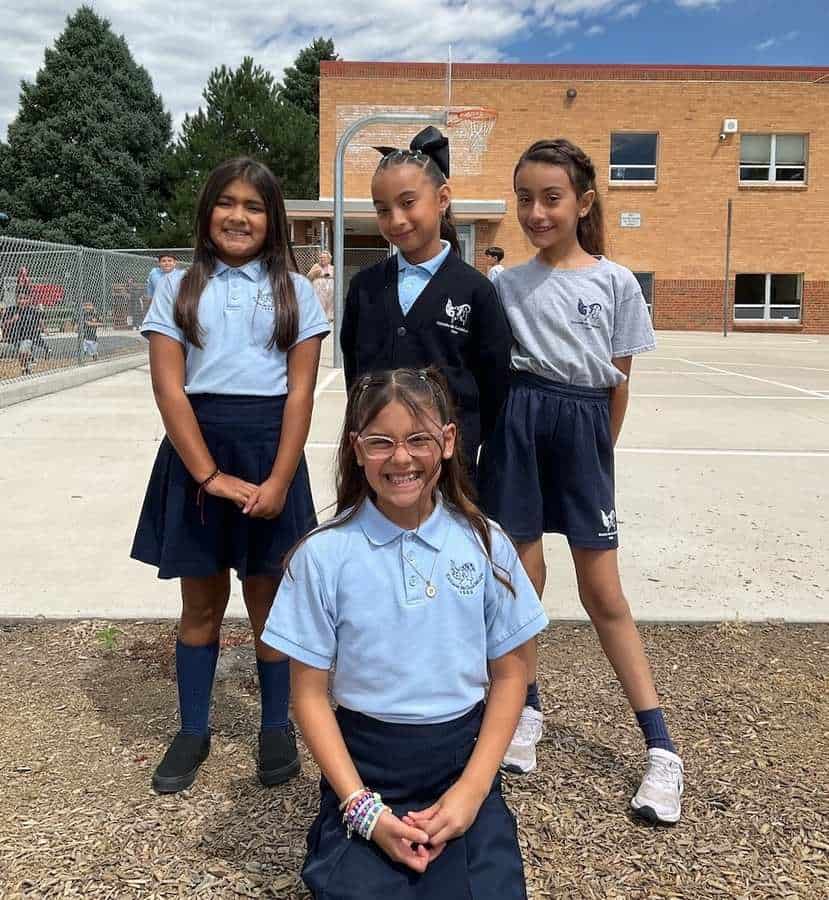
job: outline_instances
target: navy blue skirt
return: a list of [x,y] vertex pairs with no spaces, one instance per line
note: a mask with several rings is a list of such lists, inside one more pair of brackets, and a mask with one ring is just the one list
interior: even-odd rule
[[604,550],[618,548],[618,533],[615,508],[614,455],[609,413],[609,391],[562,384],[528,373],[513,373],[509,393],[492,435],[481,452],[478,483],[481,508],[518,543],[535,541],[545,533],[563,533],[573,547]]
[[[499,773],[473,824],[464,835],[448,843],[442,854],[421,874],[391,861],[377,845],[356,836],[347,840],[337,797],[326,780],[322,778],[320,812],[309,830],[307,855],[301,876],[317,900],[362,900],[387,897],[391,900],[527,900],[526,886],[515,821],[502,796]],[[460,777],[473,750],[482,721],[483,702],[462,718],[438,725],[402,725],[385,723],[341,707],[335,712],[342,734],[363,783],[379,793],[397,816],[430,806]]]
[[[150,477],[131,552],[132,558],[158,567],[159,578],[207,577],[233,567],[241,578],[257,575],[281,577],[283,556],[316,522],[307,466],[303,455],[289,489],[284,509],[276,519],[248,518],[232,501],[207,495],[203,497],[203,510],[197,504],[197,486],[167,437],[161,443]],[[208,448],[221,471],[259,485],[270,475],[278,450],[285,396],[244,396],[201,394],[188,396]]]

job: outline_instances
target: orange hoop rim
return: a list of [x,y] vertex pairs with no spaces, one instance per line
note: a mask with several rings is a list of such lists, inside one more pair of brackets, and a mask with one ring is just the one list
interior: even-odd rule
[[447,110],[447,126],[450,127],[463,121],[489,121],[497,119],[497,109],[489,107],[471,107],[467,108],[451,108]]

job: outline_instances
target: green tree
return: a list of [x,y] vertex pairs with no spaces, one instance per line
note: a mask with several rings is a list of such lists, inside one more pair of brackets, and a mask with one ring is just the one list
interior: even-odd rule
[[270,73],[247,56],[236,70],[222,66],[211,73],[203,93],[204,103],[193,116],[186,116],[168,162],[167,177],[173,186],[166,226],[156,243],[171,245],[191,241],[194,212],[198,194],[209,172],[224,159],[239,155],[250,156],[268,165],[279,179],[285,197],[316,197],[318,156],[316,119],[281,98],[279,87]]
[[91,8],[84,6],[71,16],[53,48],[45,50],[45,62],[33,83],[22,82],[18,117],[9,127],[7,148],[0,153],[0,166],[5,183],[0,183],[0,208],[7,208],[15,217],[5,233],[97,246],[140,245],[146,232],[155,230],[158,219],[158,192],[165,150],[171,136],[171,122],[147,72],[134,61],[124,38],[113,34],[108,21],[99,17]]
[[309,46],[302,49],[294,61],[294,65],[285,69],[281,95],[283,99],[303,110],[318,121],[319,117],[319,88],[320,62],[338,59],[332,39],[317,38]]

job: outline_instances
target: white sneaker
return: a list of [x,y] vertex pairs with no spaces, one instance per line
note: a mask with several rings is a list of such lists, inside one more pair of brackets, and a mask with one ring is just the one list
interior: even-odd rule
[[676,754],[663,749],[653,748],[648,750],[649,765],[637,792],[631,801],[631,806],[636,814],[652,824],[676,824],[681,816],[681,798],[684,788],[684,767],[681,758]]
[[507,750],[502,763],[502,768],[506,771],[518,774],[528,774],[536,768],[536,746],[542,736],[543,726],[543,717],[542,713],[529,706],[524,706],[520,718],[511,742]]

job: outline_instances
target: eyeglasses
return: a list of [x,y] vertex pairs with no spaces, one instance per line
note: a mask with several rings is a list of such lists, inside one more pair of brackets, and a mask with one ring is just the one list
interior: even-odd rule
[[413,457],[424,457],[429,456],[434,452],[435,446],[441,447],[441,442],[439,438],[430,432],[422,432],[409,435],[405,439],[398,441],[388,436],[380,435],[357,436],[366,458],[374,460],[387,459],[393,456],[398,446],[404,445],[408,454]]

